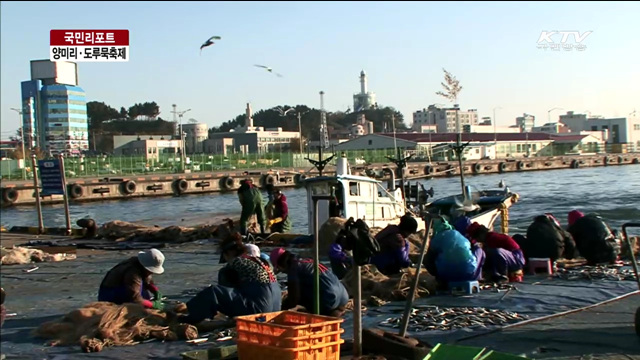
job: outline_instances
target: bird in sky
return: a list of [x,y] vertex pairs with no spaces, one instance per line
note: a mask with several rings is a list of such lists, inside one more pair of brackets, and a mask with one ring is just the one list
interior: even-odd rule
[[257,65],[257,64],[253,66],[266,69],[267,71],[272,73],[279,77],[284,77],[280,74],[272,71],[274,70],[270,67],[262,65]]
[[200,55],[201,53],[203,48],[213,45],[215,43],[211,40],[221,40],[221,37],[219,36],[213,36],[211,37],[201,45],[200,50]]

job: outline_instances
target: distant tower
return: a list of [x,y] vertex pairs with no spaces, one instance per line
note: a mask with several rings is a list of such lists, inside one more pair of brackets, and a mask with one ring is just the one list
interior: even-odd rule
[[353,106],[354,112],[360,112],[364,110],[368,110],[376,107],[377,106],[375,93],[368,92],[367,85],[367,78],[366,74],[364,70],[362,70],[359,77],[360,81],[361,88],[360,93],[353,94]]
[[366,94],[367,92],[367,83],[366,74],[364,70],[362,70],[360,74],[361,93],[362,94]]
[[329,146],[329,139],[326,119],[326,115],[324,107],[324,101],[323,97],[324,95],[324,91],[320,91],[320,109],[321,113],[320,136],[320,142],[321,142],[320,146],[324,149],[328,148]]
[[247,103],[246,111],[246,115],[245,126],[248,128],[246,129],[253,128],[252,110],[250,104],[251,103]]

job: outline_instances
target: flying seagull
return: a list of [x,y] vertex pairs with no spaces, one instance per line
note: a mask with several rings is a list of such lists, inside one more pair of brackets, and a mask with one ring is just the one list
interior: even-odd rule
[[257,65],[258,64],[254,65],[254,66],[266,69],[269,72],[273,73],[279,77],[284,77],[281,74],[273,72],[273,69],[269,67],[262,65]]
[[200,50],[200,55],[201,53],[203,48],[213,45],[215,43],[211,40],[221,40],[221,37],[219,36],[212,36],[205,42],[201,45]]

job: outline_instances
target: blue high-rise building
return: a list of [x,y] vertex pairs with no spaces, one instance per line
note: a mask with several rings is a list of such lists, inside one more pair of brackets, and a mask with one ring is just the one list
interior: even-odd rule
[[30,147],[38,147],[53,155],[62,153],[66,156],[77,156],[88,149],[88,123],[85,91],[77,85],[77,64],[69,62],[52,62],[48,60],[31,61],[31,80],[22,82],[23,128],[25,132],[25,144]]

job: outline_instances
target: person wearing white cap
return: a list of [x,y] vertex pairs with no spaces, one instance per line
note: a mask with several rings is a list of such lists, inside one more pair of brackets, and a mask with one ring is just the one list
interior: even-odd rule
[[[245,246],[247,250],[248,255],[263,259],[264,260],[268,263],[273,270],[273,266],[271,263],[269,255],[261,252],[258,246],[254,244],[246,244]],[[221,258],[223,258],[222,255]]]
[[[121,262],[109,271],[104,278],[100,286],[98,297],[98,301],[104,301],[118,304],[129,303],[138,303],[147,308],[163,310],[162,295],[151,278],[152,274],[158,275],[164,273],[163,265],[165,258],[162,252],[156,249],[151,249],[139,252],[137,256],[128,259]],[[153,302],[149,293],[154,295]]]

